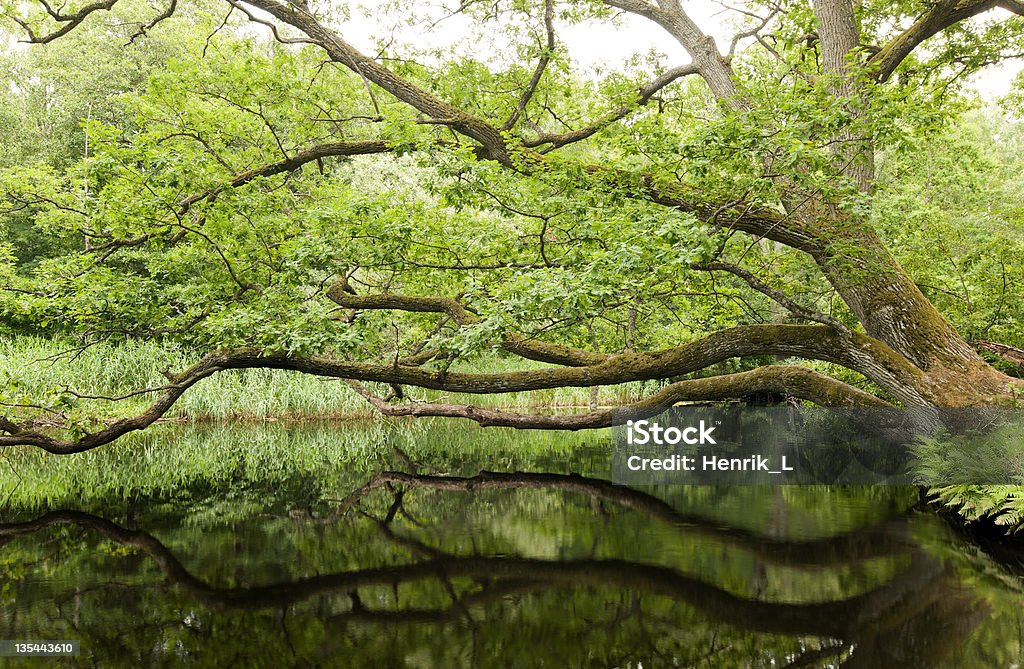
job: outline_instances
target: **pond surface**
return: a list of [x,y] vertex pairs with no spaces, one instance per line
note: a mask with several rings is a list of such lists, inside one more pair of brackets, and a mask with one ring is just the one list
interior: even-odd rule
[[164,427],[135,442],[66,459],[28,451],[0,455],[0,630],[0,639],[78,639],[82,649],[79,657],[0,661],[0,666],[405,667],[1024,667],[1024,582],[960,538],[933,515],[919,510],[917,489],[898,487],[700,487],[626,488],[610,485],[611,457],[607,434],[563,435],[478,428],[447,422],[235,426],[231,427]]

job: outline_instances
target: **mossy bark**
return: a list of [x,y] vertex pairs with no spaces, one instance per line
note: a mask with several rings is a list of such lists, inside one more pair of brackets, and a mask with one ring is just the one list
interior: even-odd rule
[[1011,399],[1011,378],[988,364],[931,303],[871,229],[851,217],[829,217],[820,224],[820,247],[812,253],[820,268],[871,337],[882,341],[924,373],[914,387],[931,405],[955,407],[993,404]]

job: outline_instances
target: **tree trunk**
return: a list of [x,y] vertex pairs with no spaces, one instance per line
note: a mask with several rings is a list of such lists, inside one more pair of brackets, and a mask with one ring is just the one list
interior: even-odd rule
[[874,232],[849,216],[832,218],[824,225],[822,238],[828,240],[823,249],[812,255],[827,278],[870,335],[886,344],[905,357],[925,373],[924,382],[917,390],[932,405],[955,407],[993,404],[1007,398],[1012,378],[990,366],[938,311],[908,275]]

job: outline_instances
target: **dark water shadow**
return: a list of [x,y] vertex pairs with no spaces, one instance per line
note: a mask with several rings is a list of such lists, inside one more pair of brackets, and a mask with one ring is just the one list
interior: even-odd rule
[[[947,662],[989,612],[989,605],[915,535],[915,518],[900,510],[871,525],[822,537],[792,538],[739,526],[677,507],[655,494],[617,486],[599,478],[547,473],[484,473],[463,477],[384,472],[319,513],[301,511],[238,527],[138,529],[123,521],[75,510],[52,511],[23,522],[0,524],[0,550],[8,565],[20,562],[23,577],[10,586],[0,622],[2,635],[82,638],[86,666],[174,665],[203,666],[623,666],[938,667]],[[547,555],[522,554],[499,537],[513,533],[519,546],[551,545]],[[469,506],[475,509],[472,524],[458,527]],[[244,549],[248,544],[265,552],[261,559]],[[214,549],[217,559],[199,557]]]

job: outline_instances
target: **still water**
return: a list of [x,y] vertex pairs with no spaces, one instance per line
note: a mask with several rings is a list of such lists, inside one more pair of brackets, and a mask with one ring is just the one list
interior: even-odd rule
[[610,484],[611,459],[607,435],[564,435],[477,428],[450,422],[378,423],[277,424],[242,427],[162,427],[155,433],[104,451],[59,459],[29,451],[3,453],[0,463],[0,639],[75,639],[82,645],[76,658],[0,659],[0,666],[401,667],[872,667],[1024,667],[1024,580],[921,508],[916,489],[897,487],[617,487]]

